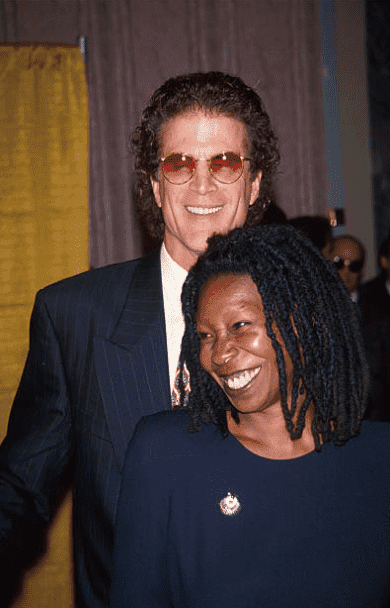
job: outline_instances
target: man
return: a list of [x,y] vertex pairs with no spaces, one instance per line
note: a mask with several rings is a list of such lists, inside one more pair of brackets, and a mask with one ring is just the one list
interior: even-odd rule
[[368,320],[379,318],[386,318],[390,317],[390,234],[380,246],[378,259],[381,270],[378,276],[362,285],[361,292],[362,305],[364,309],[364,313]]
[[358,302],[359,292],[359,287],[362,279],[365,260],[365,249],[362,243],[356,238],[350,235],[341,235],[334,238],[329,245],[327,252],[327,256],[335,265],[345,286],[354,302]]
[[390,234],[381,245],[379,249],[378,259],[381,270],[379,275],[361,286],[359,301],[362,317],[363,333],[365,340],[366,348],[371,370],[371,390],[366,414],[366,418],[384,421],[390,421]]
[[216,232],[224,233],[237,226],[259,222],[271,196],[271,180],[279,159],[279,155],[268,117],[259,96],[238,78],[214,72],[178,77],[167,81],[153,96],[134,135],[135,164],[139,179],[136,189],[141,214],[153,237],[163,239],[163,247],[147,258],[94,270],[47,287],[38,294],[32,315],[30,348],[24,372],[11,414],[8,432],[0,451],[0,546],[4,561],[11,565],[35,538],[31,534],[50,519],[53,494],[65,471],[70,471],[73,482],[74,507],[73,524],[77,608],[100,608],[108,604],[114,523],[123,461],[127,444],[140,417],[169,407],[183,330],[180,303],[180,291],[188,270],[205,248],[208,236]]

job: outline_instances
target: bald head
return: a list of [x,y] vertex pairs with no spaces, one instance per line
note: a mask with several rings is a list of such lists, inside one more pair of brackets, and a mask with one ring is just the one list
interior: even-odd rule
[[358,288],[362,279],[365,257],[365,249],[361,241],[351,235],[341,235],[334,238],[329,249],[327,256],[336,266],[343,281],[349,293],[355,292]]

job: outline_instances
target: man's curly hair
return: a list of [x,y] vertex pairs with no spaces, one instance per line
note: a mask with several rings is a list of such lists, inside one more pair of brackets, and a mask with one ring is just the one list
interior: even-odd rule
[[246,128],[250,143],[248,152],[251,159],[251,176],[253,180],[261,169],[262,178],[259,196],[253,205],[249,207],[246,225],[253,225],[260,222],[264,211],[273,197],[272,178],[280,158],[276,140],[271,127],[269,117],[258,94],[238,77],[225,74],[221,72],[209,72],[184,75],[169,79],[153,94],[149,104],[142,113],[140,125],[135,129],[131,142],[135,157],[135,167],[137,174],[137,181],[134,188],[136,207],[141,220],[153,239],[161,242],[164,234],[164,222],[161,210],[156,204],[150,180],[151,176],[157,181],[160,162],[160,138],[162,126],[166,121],[189,111],[199,110],[212,114],[220,114],[235,118],[243,122]]
[[[236,228],[226,236],[215,235],[209,239],[209,246],[190,271],[184,285],[182,295],[182,307],[185,318],[185,331],[182,342],[181,367],[186,362],[190,375],[191,390],[187,404],[191,417],[191,430],[197,431],[201,422],[215,423],[224,435],[228,434],[225,411],[230,410],[238,423],[238,414],[220,387],[199,364],[200,346],[196,325],[196,315],[201,287],[211,278],[226,273],[249,275],[255,284],[261,297],[266,323],[266,329],[276,353],[283,412],[287,428],[292,439],[301,437],[308,407],[313,403],[315,412],[312,428],[316,449],[320,450],[321,442],[333,441],[338,446],[359,433],[369,386],[369,374],[360,331],[358,313],[335,268],[301,232],[288,225],[267,225],[248,228]],[[293,363],[292,402],[288,406],[286,369],[282,346],[280,336]],[[181,386],[183,405],[186,391]],[[298,407],[303,394],[304,403]]]

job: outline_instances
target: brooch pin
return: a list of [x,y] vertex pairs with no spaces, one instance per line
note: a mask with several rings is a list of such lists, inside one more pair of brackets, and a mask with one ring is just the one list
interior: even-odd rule
[[222,513],[229,516],[234,515],[240,510],[241,506],[236,496],[228,492],[227,496],[222,499],[219,503],[220,508]]

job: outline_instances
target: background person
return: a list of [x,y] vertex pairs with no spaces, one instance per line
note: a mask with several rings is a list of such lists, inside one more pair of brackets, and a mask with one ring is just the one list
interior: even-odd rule
[[390,234],[382,243],[379,249],[378,261],[380,269],[380,273],[373,279],[364,283],[361,287],[361,295],[363,311],[364,315],[367,320],[390,317]]
[[260,220],[271,196],[273,174],[280,158],[268,116],[259,96],[240,79],[218,72],[208,72],[181,76],[168,80],[153,95],[133,138],[136,168],[139,179],[137,186],[138,206],[149,229],[164,245],[150,257],[94,270],[65,280],[38,292],[31,320],[30,347],[26,364],[10,417],[7,435],[0,449],[0,557],[5,588],[9,572],[17,572],[28,548],[36,546],[37,536],[51,517],[56,489],[67,470],[73,483],[73,516],[76,604],[78,608],[102,608],[107,606],[111,575],[114,522],[125,450],[141,415],[169,409],[184,326],[180,305],[180,291],[188,270],[206,246],[207,237],[216,232],[227,232],[234,227]]
[[369,378],[356,310],[335,269],[304,236],[289,226],[268,226],[233,230],[228,236],[211,238],[209,247],[190,272],[183,288],[182,303],[186,321],[181,360],[189,366],[191,385],[188,407],[142,419],[128,449],[118,512],[111,607],[192,608],[227,605],[242,608],[301,608],[305,606],[344,608],[384,607],[389,597],[390,551],[389,477],[390,426],[362,421]]
[[336,267],[344,284],[348,291],[352,300],[357,304],[359,297],[359,288],[362,280],[365,260],[365,249],[363,245],[357,238],[350,235],[339,235],[332,239],[326,253],[327,256]]
[[379,275],[361,286],[359,292],[359,305],[361,310],[363,331],[371,373],[371,388],[365,418],[386,421],[390,421],[390,235],[380,246],[378,259],[381,270]]
[[356,238],[349,235],[342,235],[334,238],[328,252],[328,257],[335,265],[352,299],[358,307],[368,362],[370,369],[370,388],[365,415],[367,419],[390,421],[390,307],[385,306],[390,300],[386,285],[388,248],[385,243],[380,249],[379,256],[379,261],[382,271],[380,276],[362,286],[361,283],[364,271],[365,249],[362,243]]

